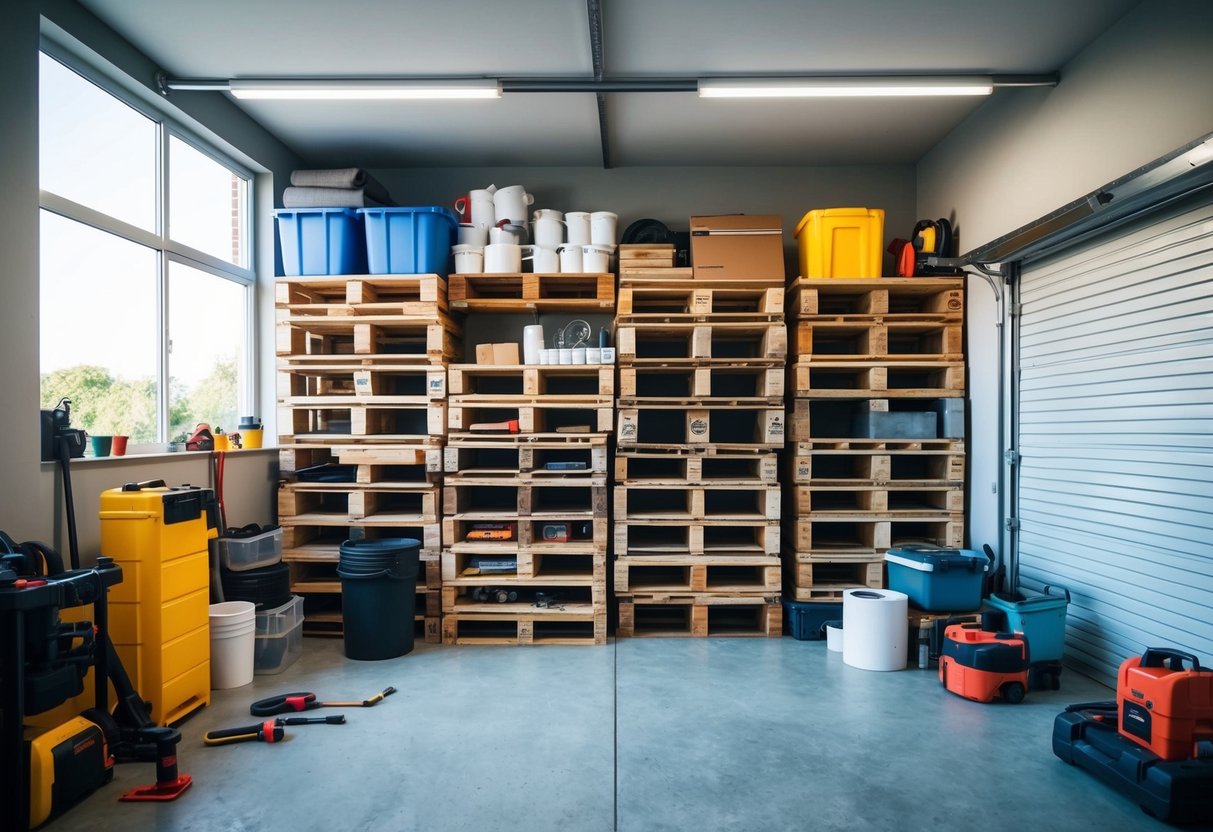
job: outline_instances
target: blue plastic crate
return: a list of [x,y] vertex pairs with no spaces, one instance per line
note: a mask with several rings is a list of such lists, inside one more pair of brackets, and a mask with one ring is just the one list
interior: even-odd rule
[[1064,597],[1022,591],[1013,595],[993,594],[985,600],[986,607],[1004,612],[1007,617],[1007,629],[1014,632],[1021,632],[1027,637],[1032,662],[1061,661],[1064,651],[1065,624],[1068,604],[1068,592],[1060,590],[1065,593]]
[[358,210],[366,219],[366,245],[370,274],[437,274],[443,277],[447,275],[451,248],[457,236],[458,220],[450,210],[440,206],[424,207],[363,208]]
[[986,555],[978,551],[924,546],[905,546],[888,550],[884,557],[888,567],[888,588],[906,594],[911,604],[920,609],[928,611],[965,611],[976,610],[981,606],[983,582],[990,563]]
[[366,245],[362,219],[353,208],[316,209],[279,209],[274,212],[278,229],[284,276],[362,274],[366,272]]
[[824,626],[826,622],[842,618],[842,602],[805,602],[784,599],[783,604],[789,634],[796,640],[821,640],[825,638]]

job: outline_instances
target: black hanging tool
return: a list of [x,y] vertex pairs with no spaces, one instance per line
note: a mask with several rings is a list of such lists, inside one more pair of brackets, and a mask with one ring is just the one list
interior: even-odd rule
[[394,687],[389,686],[379,693],[363,701],[317,701],[316,694],[308,692],[289,693],[256,701],[250,707],[250,713],[255,716],[272,716],[283,713],[298,712],[323,707],[371,707],[397,691]]

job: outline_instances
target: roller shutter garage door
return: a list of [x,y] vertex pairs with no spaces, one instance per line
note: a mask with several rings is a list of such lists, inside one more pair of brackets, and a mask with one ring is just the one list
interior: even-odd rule
[[1020,579],[1026,586],[1061,585],[1072,592],[1066,635],[1066,662],[1080,671],[1112,685],[1120,661],[1151,646],[1182,648],[1213,664],[1213,200],[1206,194],[1022,268],[1019,284],[1018,499]]

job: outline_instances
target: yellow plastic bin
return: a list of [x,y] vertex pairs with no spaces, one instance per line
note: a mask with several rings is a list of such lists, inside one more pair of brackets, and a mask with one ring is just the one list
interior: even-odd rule
[[808,278],[878,278],[882,276],[882,251],[884,211],[880,209],[856,208],[814,209],[805,214],[795,230],[795,235],[798,243],[800,276]]

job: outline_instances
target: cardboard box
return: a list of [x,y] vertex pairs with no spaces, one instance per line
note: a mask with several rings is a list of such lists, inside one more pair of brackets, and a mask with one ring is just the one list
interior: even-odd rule
[[491,363],[498,365],[516,365],[520,364],[520,352],[518,343],[497,343],[492,345],[493,350]]
[[493,364],[493,344],[489,343],[485,343],[476,345],[475,352],[475,363],[480,364]]
[[690,217],[692,263],[694,279],[758,280],[783,283],[785,279],[782,221],[780,215],[733,215]]

